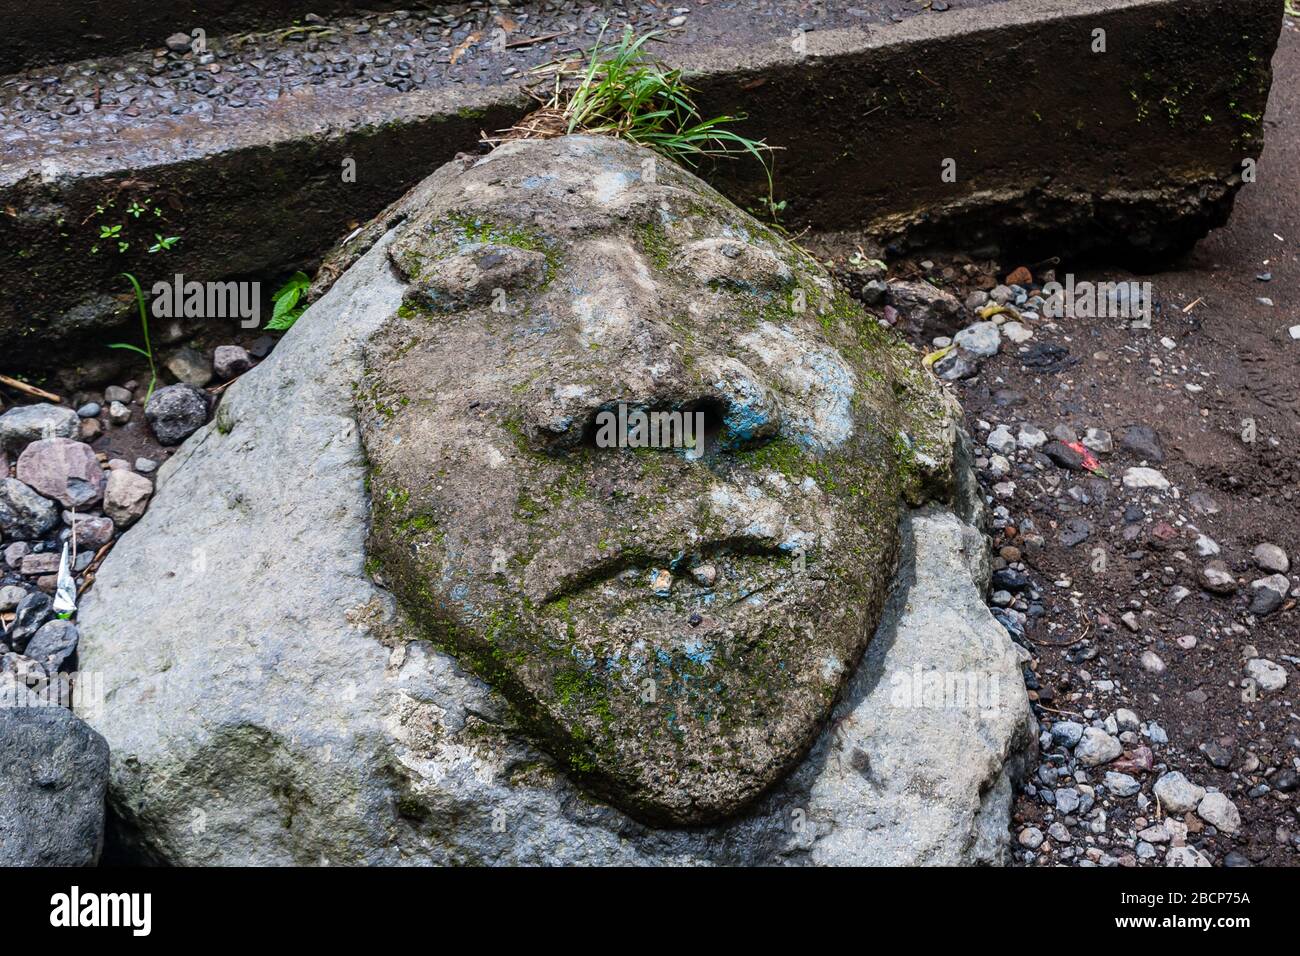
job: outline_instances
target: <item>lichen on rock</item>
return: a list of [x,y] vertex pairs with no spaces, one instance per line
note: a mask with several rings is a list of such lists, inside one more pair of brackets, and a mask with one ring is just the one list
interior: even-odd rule
[[[900,508],[954,495],[955,407],[906,346],[838,290],[813,259],[721,198],[690,174],[616,139],[577,136],[507,144],[425,191],[389,251],[407,286],[403,304],[366,345],[359,418],[371,470],[372,550],[382,576],[429,639],[504,693],[539,743],[588,789],[647,822],[691,826],[731,816],[781,779],[810,748],[876,627],[896,562]],[[705,427],[702,450],[600,447],[598,421],[618,409],[696,415]]]

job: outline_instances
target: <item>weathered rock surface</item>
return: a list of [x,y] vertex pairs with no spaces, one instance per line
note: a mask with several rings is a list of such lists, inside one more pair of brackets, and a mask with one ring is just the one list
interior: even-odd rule
[[109,761],[108,748],[103,738],[69,710],[55,706],[0,706],[0,831],[0,866],[87,866],[96,864],[103,844],[105,799]]
[[59,521],[58,509],[54,503],[40,495],[19,480],[0,476],[0,530],[6,538],[13,539],[39,538]]
[[161,444],[169,446],[180,444],[207,421],[209,410],[209,401],[206,393],[194,384],[182,383],[161,388],[154,392],[145,409],[145,415],[150,427]]
[[45,402],[14,407],[0,415],[0,450],[20,451],[31,442],[46,438],[75,438],[79,431],[79,418],[74,410]]
[[[112,800],[133,843],[144,853],[176,863],[432,862],[541,863],[661,862],[958,863],[999,861],[1006,850],[1010,779],[1034,737],[1015,649],[980,599],[989,569],[981,536],[941,505],[905,512],[897,526],[901,564],[861,664],[838,657],[847,679],[829,724],[810,738],[808,755],[786,776],[728,820],[692,830],[656,830],[577,788],[551,739],[535,744],[536,722],[433,643],[366,571],[367,471],[353,406],[364,344],[392,318],[411,290],[386,261],[410,223],[388,234],[303,316],[270,358],[231,387],[217,417],[160,470],[154,503],[107,559],[81,609],[81,668],[106,675],[106,707],[96,722],[113,746]],[[514,175],[510,149],[541,150],[595,164],[570,193],[577,236],[584,216],[627,197],[643,154],[613,141],[577,138],[498,150],[493,168],[471,177],[460,163],[445,167],[414,191],[413,209],[460,188],[459,177],[481,184]],[[980,692],[954,704],[935,698],[927,675],[982,675]],[[564,441],[561,414],[520,422],[519,441]],[[612,299],[590,317],[590,333],[612,335],[620,327]],[[794,484],[769,465],[752,472],[755,490]],[[815,435],[816,410],[776,406]],[[207,570],[194,572],[188,542],[202,540]],[[362,394],[363,414],[372,414],[386,396]],[[941,465],[949,451],[917,445]],[[454,431],[475,423],[453,420],[442,425]],[[491,563],[476,570],[492,580]]]

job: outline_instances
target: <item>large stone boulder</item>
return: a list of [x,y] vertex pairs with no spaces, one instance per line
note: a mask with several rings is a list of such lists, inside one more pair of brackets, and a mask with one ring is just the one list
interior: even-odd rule
[[[439,169],[349,251],[351,266],[286,336],[270,359],[232,386],[217,414],[160,472],[154,503],[104,563],[81,611],[83,668],[105,675],[105,707],[95,722],[113,746],[112,798],[127,845],[172,863],[998,862],[1005,852],[1012,776],[1034,737],[1015,648],[980,600],[988,575],[983,537],[966,522],[977,503],[949,402],[918,369],[915,357],[833,289],[818,266],[675,166],[643,178],[648,153],[609,138],[521,142]],[[609,449],[596,436],[601,414],[616,409],[702,413],[704,448]]]
[[103,738],[69,710],[60,706],[13,706],[11,701],[0,707],[0,866],[88,866],[97,863],[103,845],[106,791],[108,779],[108,747]]

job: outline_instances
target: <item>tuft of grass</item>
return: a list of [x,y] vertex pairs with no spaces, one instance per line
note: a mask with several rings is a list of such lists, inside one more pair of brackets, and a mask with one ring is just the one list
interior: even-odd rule
[[768,207],[772,207],[773,182],[770,155],[774,148],[762,141],[746,137],[727,127],[745,118],[741,115],[724,115],[704,119],[692,97],[693,89],[686,83],[680,69],[672,68],[648,52],[645,45],[659,33],[652,31],[637,37],[629,28],[615,45],[602,45],[603,27],[584,68],[568,64],[549,64],[537,70],[555,73],[555,86],[551,96],[530,120],[526,120],[510,132],[525,136],[552,136],[578,132],[617,136],[646,147],[670,159],[693,168],[704,158],[751,156],[763,166],[768,185]]
[[157,379],[155,359],[150,340],[148,320],[144,297],[140,284],[133,274],[124,272],[121,275],[128,279],[134,290],[142,327],[144,346],[143,348],[127,343],[111,343],[108,348],[129,350],[144,356],[148,361],[151,373],[151,377],[145,400],[143,404],[147,406],[155,388]]

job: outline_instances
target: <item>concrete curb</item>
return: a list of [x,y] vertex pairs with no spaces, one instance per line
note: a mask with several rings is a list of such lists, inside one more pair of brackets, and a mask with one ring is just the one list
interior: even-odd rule
[[[1283,0],[1010,0],[939,17],[913,18],[877,30],[810,32],[802,56],[786,42],[695,52],[689,59],[705,115],[744,112],[748,131],[783,148],[776,163],[778,198],[788,198],[787,221],[828,230],[857,230],[882,243],[1047,248],[1055,254],[1097,249],[1157,259],[1180,252],[1226,218],[1246,160],[1257,157]],[[110,339],[129,316],[117,261],[89,262],[76,231],[103,196],[141,182],[182,209],[192,237],[168,258],[167,270],[195,278],[267,277],[316,262],[329,246],[455,154],[475,147],[481,131],[507,127],[528,109],[528,98],[513,85],[396,94],[346,102],[325,94],[288,98],[240,121],[181,122],[125,142],[106,143],[0,166],[0,209],[6,210],[0,272],[10,278],[0,306],[0,337],[14,369],[37,364],[54,341],[85,352]],[[733,161],[705,171],[712,183],[741,204],[756,205],[767,185],[756,165]],[[357,160],[357,183],[343,185],[338,174],[344,156]],[[1091,52],[1095,29],[1106,30],[1108,53]],[[955,161],[956,182],[940,178],[945,159]]]

